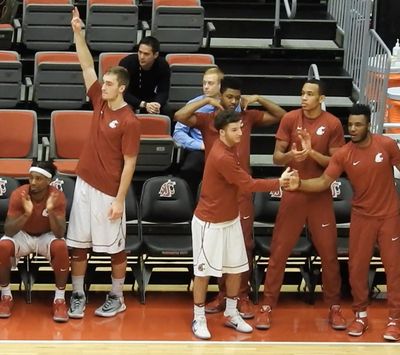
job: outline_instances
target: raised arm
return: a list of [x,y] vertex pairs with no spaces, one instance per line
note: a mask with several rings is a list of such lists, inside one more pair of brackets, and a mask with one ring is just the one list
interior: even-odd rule
[[257,102],[264,108],[265,112],[263,112],[263,118],[262,123],[266,125],[270,125],[274,124],[279,123],[281,119],[286,113],[284,109],[270,100],[266,99],[259,95],[241,95],[241,103],[243,110],[246,110],[249,104]]
[[77,7],[74,7],[72,14],[71,26],[74,33],[74,37],[76,49],[82,70],[86,89],[88,91],[89,89],[97,79],[97,75],[95,71],[94,63],[93,58],[90,52],[85,39],[82,32],[82,21],[79,14]]
[[191,127],[196,124],[196,119],[195,112],[204,106],[210,104],[217,108],[223,110],[223,108],[218,100],[210,97],[206,97],[206,98],[196,101],[191,102],[184,106],[175,113],[174,118],[175,120],[180,122],[187,126]]

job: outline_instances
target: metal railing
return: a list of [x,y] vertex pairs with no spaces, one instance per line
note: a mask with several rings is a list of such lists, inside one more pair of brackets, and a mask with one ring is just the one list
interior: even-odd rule
[[373,132],[382,133],[386,107],[386,95],[391,57],[390,52],[375,30],[369,28],[373,2],[372,0],[330,0],[328,4],[328,11],[337,22],[338,28],[344,37],[344,61],[343,68],[353,77],[353,88],[358,97],[359,103],[369,103],[372,110],[371,128]]
[[[274,33],[273,37],[273,41],[272,43],[273,47],[281,47],[281,37],[280,18],[280,14],[281,0],[276,0],[275,9]],[[289,0],[284,0],[284,4],[287,16],[289,19],[293,19],[295,17],[297,10],[297,0],[292,0],[292,3],[290,7]]]

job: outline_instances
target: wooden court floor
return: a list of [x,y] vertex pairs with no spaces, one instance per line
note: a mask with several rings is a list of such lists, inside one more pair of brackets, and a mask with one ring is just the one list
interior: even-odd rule
[[[12,316],[8,319],[0,319],[0,355],[25,355],[72,354],[77,353],[81,355],[108,354],[151,354],[175,355],[186,354],[190,355],[215,354],[221,355],[230,354],[297,354],[302,355],[345,354],[400,354],[400,343],[386,343],[381,336],[387,320],[386,299],[372,300],[369,312],[370,318],[370,327],[363,337],[357,338],[350,337],[343,331],[333,331],[327,323],[327,309],[319,296],[314,305],[306,304],[297,293],[283,293],[278,307],[274,310],[272,328],[267,331],[254,330],[252,334],[242,334],[223,326],[223,317],[219,314],[208,316],[209,327],[213,337],[211,341],[198,341],[191,333],[190,325],[192,318],[192,298],[189,292],[154,291],[148,292],[145,305],[140,304],[137,295],[130,292],[124,293],[128,310],[111,319],[96,317],[93,313],[95,308],[104,301],[105,291],[91,291],[84,320],[72,320],[64,324],[53,323],[51,316],[51,304],[54,293],[45,291],[33,291],[32,304],[26,304],[23,293],[14,292],[15,304]],[[350,300],[344,300],[343,307],[347,321],[351,320]]]

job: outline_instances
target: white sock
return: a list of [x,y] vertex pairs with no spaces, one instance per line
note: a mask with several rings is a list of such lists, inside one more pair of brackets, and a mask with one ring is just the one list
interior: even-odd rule
[[118,297],[122,297],[123,295],[123,289],[125,278],[118,279],[116,278],[111,277],[112,281],[112,288],[111,293],[117,296]]
[[65,289],[60,289],[56,288],[55,292],[54,301],[58,299],[65,299]]
[[83,285],[85,281],[85,276],[71,276],[72,282],[72,288],[73,292],[85,293],[84,288],[83,290]]
[[356,312],[356,317],[359,318],[366,318],[367,316],[367,311],[363,311],[361,312]]
[[232,316],[236,314],[237,312],[237,298],[230,298],[226,297],[226,306],[224,314],[224,316]]
[[1,289],[1,294],[2,298],[4,296],[8,296],[12,297],[11,288],[10,290],[10,286],[9,284],[6,286],[2,286]]
[[194,318],[195,320],[202,317],[205,317],[205,307],[203,304],[202,306],[194,305]]

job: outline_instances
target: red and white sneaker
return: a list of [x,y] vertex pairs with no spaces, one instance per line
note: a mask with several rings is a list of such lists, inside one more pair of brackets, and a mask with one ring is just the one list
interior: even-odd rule
[[383,335],[383,339],[390,341],[399,341],[400,339],[400,319],[393,319],[389,318],[389,321],[386,327],[386,329]]
[[0,304],[0,318],[7,318],[11,316],[11,313],[14,303],[12,296],[5,296],[5,295],[1,297]]
[[53,303],[53,320],[56,322],[62,322],[60,323],[67,322],[69,319],[68,312],[66,303],[64,299],[56,299]]
[[352,322],[347,328],[347,331],[348,335],[353,336],[361,336],[368,328],[368,318],[366,317],[356,317]]

